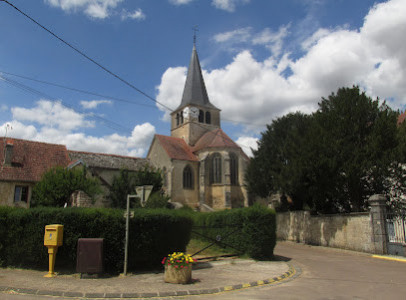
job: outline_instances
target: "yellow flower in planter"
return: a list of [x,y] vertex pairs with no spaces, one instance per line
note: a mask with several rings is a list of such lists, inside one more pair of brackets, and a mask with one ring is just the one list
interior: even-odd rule
[[174,267],[176,269],[181,269],[186,268],[190,266],[196,261],[190,254],[186,254],[182,252],[175,252],[171,254],[170,254],[162,260],[162,264],[166,266],[166,265],[170,265]]

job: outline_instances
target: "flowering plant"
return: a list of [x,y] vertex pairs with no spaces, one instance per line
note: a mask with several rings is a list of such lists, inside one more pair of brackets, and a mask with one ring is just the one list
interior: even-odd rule
[[190,254],[186,254],[182,252],[175,252],[171,254],[170,254],[166,257],[163,258],[162,263],[164,265],[170,265],[174,266],[174,268],[178,269],[182,269],[187,268],[193,264],[196,260],[192,258]]

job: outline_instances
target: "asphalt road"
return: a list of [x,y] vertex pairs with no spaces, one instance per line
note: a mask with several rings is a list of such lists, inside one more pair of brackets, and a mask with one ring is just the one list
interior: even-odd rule
[[279,285],[251,288],[234,292],[202,297],[196,297],[196,299],[217,299],[221,300],[242,299],[365,299],[406,299],[406,262],[391,261],[375,258],[368,254],[321,247],[317,247],[294,243],[280,242],[276,247],[275,254],[284,257],[296,266],[300,267],[302,273],[296,279]]
[[[321,247],[316,247],[293,243],[279,242],[275,250],[275,254],[299,268],[301,272],[299,276],[292,280],[276,285],[269,285],[211,295],[181,297],[177,299],[194,299],[198,300],[205,299],[226,300],[237,299],[406,299],[406,262],[391,261],[375,258],[368,254]],[[44,297],[19,295],[0,294],[0,299],[13,300],[44,299]],[[47,299],[64,299],[52,297]]]

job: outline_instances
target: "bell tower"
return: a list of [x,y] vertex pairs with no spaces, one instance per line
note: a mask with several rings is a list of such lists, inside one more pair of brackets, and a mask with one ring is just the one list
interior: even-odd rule
[[180,106],[171,113],[171,136],[184,139],[188,145],[192,146],[207,132],[215,129],[220,128],[220,110],[212,104],[209,100],[203,77],[197,52],[195,43],[194,43],[183,94]]

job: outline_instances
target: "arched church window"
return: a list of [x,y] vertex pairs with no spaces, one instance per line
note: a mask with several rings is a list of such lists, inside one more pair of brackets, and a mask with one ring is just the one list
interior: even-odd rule
[[207,111],[206,114],[206,122],[207,124],[211,124],[211,116],[210,112]]
[[180,122],[180,117],[178,112],[176,115],[176,125],[179,126]]
[[180,115],[180,123],[183,124],[184,122],[183,110],[182,112],[181,110]]
[[219,153],[215,153],[212,157],[210,175],[211,183],[221,183],[222,181],[222,161],[221,156]]
[[193,189],[194,187],[193,176],[193,172],[192,168],[188,165],[184,168],[183,173],[183,188],[186,189]]
[[198,119],[199,123],[203,123],[204,121],[204,111],[203,110],[199,110],[199,115]]
[[163,167],[162,171],[163,185],[166,188],[168,188],[168,184],[167,171],[166,167]]
[[230,153],[230,181],[231,185],[237,185],[238,183],[238,158],[236,154],[232,153]]

